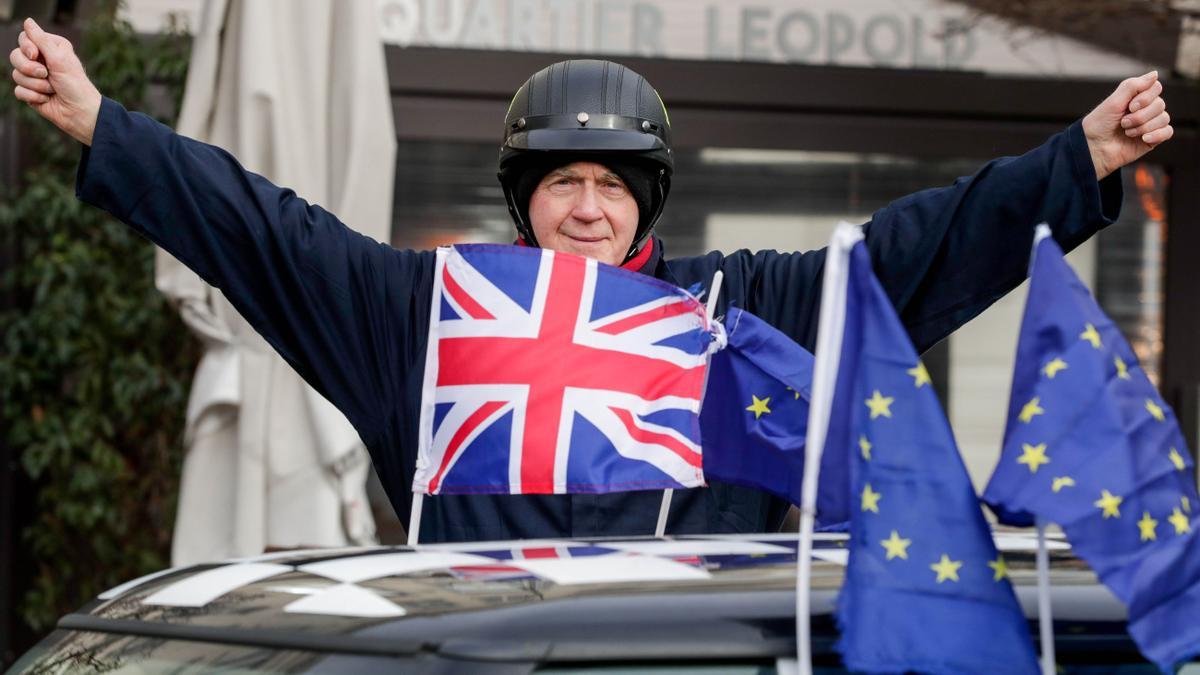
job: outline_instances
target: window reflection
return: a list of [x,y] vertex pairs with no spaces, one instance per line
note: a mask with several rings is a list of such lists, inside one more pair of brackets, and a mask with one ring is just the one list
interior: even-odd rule
[[1122,330],[1151,380],[1158,386],[1163,346],[1163,282],[1166,229],[1166,176],[1161,167],[1146,163],[1140,163],[1122,173],[1126,196],[1120,219],[1098,238],[1098,259],[1095,291],[1101,305]]

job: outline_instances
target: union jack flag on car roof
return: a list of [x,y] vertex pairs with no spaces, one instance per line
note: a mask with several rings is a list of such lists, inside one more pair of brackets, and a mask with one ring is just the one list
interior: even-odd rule
[[630,490],[694,487],[704,485],[698,418],[708,348],[713,338],[704,308],[694,296],[665,282],[579,257],[547,250],[495,245],[462,245],[438,250],[420,424],[420,445],[413,492],[436,494],[492,493],[497,494],[597,493]]

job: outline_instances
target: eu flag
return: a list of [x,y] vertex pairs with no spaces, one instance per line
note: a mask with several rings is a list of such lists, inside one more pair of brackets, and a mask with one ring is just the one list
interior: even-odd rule
[[1163,669],[1200,652],[1200,545],[1193,531],[1198,503],[1192,462],[1173,412],[1161,399],[1123,337],[1070,268],[1048,231],[1039,227],[1027,303],[1020,334],[1002,454],[984,496],[1003,522],[1029,526],[1037,518],[1060,525],[1076,552],[1129,609],[1129,631],[1143,653]]
[[[891,304],[871,270],[868,252],[859,229],[843,224],[835,235],[828,252],[824,304],[830,296],[830,283],[844,287],[844,308],[822,308],[822,331],[827,320],[841,328],[841,347],[825,352],[831,342],[819,342],[817,376],[837,373],[823,455],[848,466],[850,549],[845,582],[835,611],[842,636],[837,646],[848,669],[876,672],[1037,672],[1038,668],[1027,625],[1009,582],[1005,561],[997,552],[984,516],[929,378]],[[822,359],[834,359],[837,367],[826,369]]]
[[723,322],[728,340],[727,346],[713,355],[709,365],[708,381],[700,419],[705,478],[761,489],[799,505],[812,377],[813,355],[787,336],[752,314],[732,307]]

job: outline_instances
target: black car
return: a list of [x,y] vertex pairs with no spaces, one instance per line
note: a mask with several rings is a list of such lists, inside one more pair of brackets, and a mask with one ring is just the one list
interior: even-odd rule
[[[13,666],[15,673],[184,673],[218,671],[242,673],[467,672],[490,673],[787,673],[795,667],[796,536],[772,535],[499,542],[452,545],[292,551],[253,558],[167,570],[116,587],[58,623],[57,629]],[[1053,607],[1059,673],[1159,672],[1142,658],[1124,630],[1125,609],[1061,540],[1051,540]],[[812,583],[813,644],[816,672],[841,672],[832,613],[847,554],[843,535],[817,535]],[[1016,533],[996,535],[1027,616],[1035,616],[1034,538]]]

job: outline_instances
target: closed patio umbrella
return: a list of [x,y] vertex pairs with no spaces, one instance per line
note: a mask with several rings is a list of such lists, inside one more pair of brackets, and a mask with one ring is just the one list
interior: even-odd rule
[[[377,26],[376,3],[327,0],[210,0],[204,7],[195,39],[178,132],[228,149],[245,166],[336,214],[348,225],[382,242],[389,239],[395,142],[386,71]],[[185,322],[204,342],[204,353],[194,379],[187,412],[187,445],[172,556],[175,565],[260,553],[267,547],[364,543],[374,540],[374,527],[363,486],[370,463],[360,439],[344,416],[300,378],[235,311],[223,296],[161,249],[157,258],[156,284],[178,307]]]

